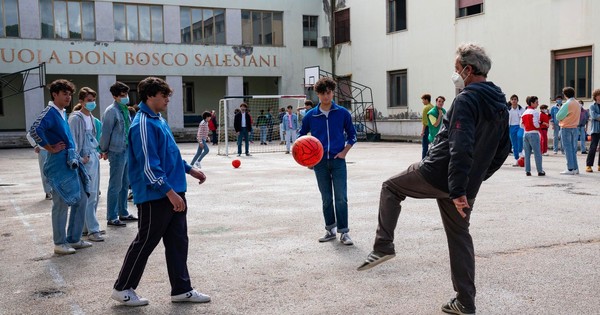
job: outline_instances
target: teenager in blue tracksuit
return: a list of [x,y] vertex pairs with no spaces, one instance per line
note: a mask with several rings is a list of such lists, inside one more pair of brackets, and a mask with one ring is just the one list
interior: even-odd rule
[[336,239],[336,229],[340,234],[340,242],[346,245],[354,245],[348,233],[347,176],[345,157],[348,152],[356,141],[356,133],[350,112],[333,101],[333,93],[337,84],[330,78],[322,78],[313,86],[320,100],[318,106],[308,111],[302,120],[302,126],[300,132],[300,137],[309,133],[320,141],[324,149],[324,155],[322,159],[314,168],[319,189],[321,194],[326,233],[319,241],[324,242]]
[[148,300],[138,296],[135,291],[140,281],[149,256],[162,238],[164,245],[169,279],[171,286],[171,302],[210,302],[210,297],[198,292],[192,288],[187,267],[188,242],[186,217],[187,207],[185,198],[187,173],[203,183],[206,178],[200,170],[189,165],[182,159],[180,152],[167,123],[159,113],[166,110],[172,90],[164,80],[152,76],[141,81],[138,85],[138,91],[141,101],[139,105],[140,109],[133,121],[128,136],[128,171],[133,193],[134,202],[138,209],[138,233],[128,250],[111,297],[127,306],[139,306],[148,304]]
[[[92,244],[81,239],[85,216],[85,207],[89,191],[89,178],[85,169],[79,160],[79,156],[75,151],[75,145],[63,109],[70,104],[75,87],[71,82],[62,79],[51,82],[49,88],[52,100],[38,117],[29,130],[30,135],[39,146],[47,150],[48,156],[44,166],[43,172],[52,188],[53,193],[52,220],[53,238],[55,246],[54,251],[58,255],[73,254],[79,249],[92,246]],[[69,205],[71,207],[70,216],[68,216]],[[68,219],[68,228],[65,233]]]

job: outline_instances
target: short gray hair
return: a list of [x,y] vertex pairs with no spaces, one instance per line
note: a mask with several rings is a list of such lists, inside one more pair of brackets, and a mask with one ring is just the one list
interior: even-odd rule
[[475,75],[481,75],[486,77],[490,69],[492,64],[491,60],[487,55],[483,47],[473,43],[465,43],[460,45],[459,45],[456,52],[460,63],[462,67],[466,67],[468,65],[472,66]]

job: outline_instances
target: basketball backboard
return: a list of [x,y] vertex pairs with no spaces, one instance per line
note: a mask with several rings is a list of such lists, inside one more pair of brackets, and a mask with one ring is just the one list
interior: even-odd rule
[[320,77],[320,67],[318,66],[314,66],[310,67],[306,67],[304,70],[305,74],[304,75],[304,83],[305,87],[310,87],[314,85]]

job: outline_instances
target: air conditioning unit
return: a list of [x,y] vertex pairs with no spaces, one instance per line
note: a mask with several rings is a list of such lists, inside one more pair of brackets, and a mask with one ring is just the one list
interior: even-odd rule
[[322,36],[321,39],[321,47],[319,48],[331,48],[331,37],[329,36]]

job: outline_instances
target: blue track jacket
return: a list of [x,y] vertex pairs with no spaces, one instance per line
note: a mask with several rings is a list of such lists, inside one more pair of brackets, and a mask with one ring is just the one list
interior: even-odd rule
[[133,193],[135,204],[166,198],[166,193],[172,189],[179,194],[187,190],[186,175],[192,167],[183,160],[168,124],[162,117],[160,113],[155,113],[142,101],[139,105],[140,109],[133,120],[128,137],[129,142],[128,153],[129,160],[128,172]]
[[352,118],[350,112],[345,108],[332,101],[332,106],[328,116],[319,111],[320,103],[314,108],[308,111],[302,120],[302,126],[299,135],[302,136],[310,133],[320,141],[324,149],[324,158],[332,159],[343,150],[346,144],[352,145],[357,142],[356,131],[352,122]]

